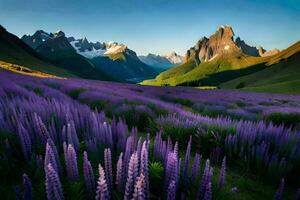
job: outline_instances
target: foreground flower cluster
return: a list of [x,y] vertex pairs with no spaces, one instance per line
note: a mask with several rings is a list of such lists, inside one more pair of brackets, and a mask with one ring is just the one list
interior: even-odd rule
[[[282,200],[288,180],[299,184],[295,179],[299,174],[300,158],[300,134],[297,126],[289,127],[283,124],[277,125],[261,120],[247,121],[226,116],[209,117],[187,111],[180,105],[160,100],[156,89],[130,85],[118,85],[103,82],[79,80],[62,80],[30,78],[0,71],[0,84],[0,158],[1,174],[10,190],[14,187],[14,192],[18,199],[97,199],[205,199],[205,200],[222,198],[224,193],[231,195],[239,189],[226,187],[228,164],[242,162],[259,176],[269,175],[274,177],[277,182],[282,181],[274,197]],[[292,101],[295,97],[287,97]]]

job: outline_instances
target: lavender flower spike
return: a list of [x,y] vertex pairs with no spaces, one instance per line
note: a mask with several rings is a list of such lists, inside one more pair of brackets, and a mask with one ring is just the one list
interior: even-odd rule
[[57,173],[59,171],[55,156],[52,146],[48,143],[46,145],[44,164],[44,169],[46,173],[49,164],[51,164],[51,165]]
[[84,151],[83,160],[83,171],[84,179],[86,187],[87,192],[89,199],[92,199],[94,197],[95,187],[95,183],[93,170],[90,161],[88,160],[88,156],[86,151]]
[[65,155],[66,164],[67,170],[67,174],[70,180],[73,181],[77,181],[79,177],[78,172],[77,162],[77,158],[76,153],[74,147],[70,144],[69,143],[67,150],[67,155]]
[[104,150],[104,155],[105,171],[106,177],[108,186],[110,191],[112,190],[113,177],[112,170],[111,152],[111,151],[108,147],[107,149]]
[[285,182],[284,178],[282,178],[279,186],[274,199],[277,200],[281,200],[283,196]]
[[185,158],[183,169],[183,177],[186,179],[187,178],[188,168],[190,157],[191,147],[192,137],[191,135],[187,146]]
[[106,200],[110,199],[108,188],[105,177],[105,173],[100,163],[99,166],[99,178],[97,183],[96,200]]
[[136,179],[138,175],[138,157],[136,152],[134,153],[133,153],[130,159],[128,170],[127,180],[126,185],[124,197],[124,200],[128,200],[132,199],[132,195],[134,190],[134,184]]
[[223,159],[221,168],[219,177],[218,182],[218,187],[221,188],[222,188],[225,182],[226,170],[226,157],[223,158]]
[[123,153],[120,153],[119,158],[117,164],[116,179],[116,185],[118,190],[121,191],[123,186]]
[[49,163],[47,167],[46,174],[46,183],[45,181],[46,187],[47,199],[50,200],[62,200],[64,199],[63,194],[63,192],[60,180],[58,175],[54,168],[53,168],[51,163]]
[[211,200],[212,199],[212,195],[211,182],[208,182],[206,186],[206,188],[204,196],[204,200]]
[[137,179],[135,185],[134,192],[132,200],[144,200],[146,199],[145,190],[145,181],[144,177],[145,178],[143,174],[141,174]]
[[200,167],[201,157],[198,153],[196,153],[194,159],[192,166],[191,174],[191,178],[192,182],[196,182],[195,181],[197,178],[199,174]]
[[24,200],[32,200],[32,186],[30,178],[25,174],[23,174],[23,178],[24,194]]
[[168,187],[167,196],[167,200],[175,200],[176,198],[176,184],[174,180],[172,181],[171,182]]

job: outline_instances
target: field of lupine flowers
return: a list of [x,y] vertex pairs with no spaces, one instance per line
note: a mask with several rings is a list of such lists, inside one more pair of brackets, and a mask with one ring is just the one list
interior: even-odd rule
[[233,199],[300,199],[300,96],[242,92],[225,90],[204,90],[180,87],[155,87],[75,79],[50,79],[25,76],[0,70],[0,199],[47,199],[51,200],[72,199],[133,199],[137,200],[148,199],[198,199],[203,200],[218,199],[222,200]]

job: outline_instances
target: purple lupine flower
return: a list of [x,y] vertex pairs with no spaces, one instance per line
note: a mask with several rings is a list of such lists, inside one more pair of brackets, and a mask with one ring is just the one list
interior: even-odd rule
[[177,156],[174,152],[170,152],[168,155],[166,167],[165,174],[165,191],[167,191],[168,187],[171,182],[171,181],[175,181],[175,184],[177,188],[178,172],[178,164],[179,164]]
[[59,156],[56,146],[51,138],[50,137],[47,141],[47,145],[48,144],[50,145],[53,152],[57,167],[58,173],[59,175],[61,172],[61,168]]
[[212,198],[212,193],[211,182],[208,182],[206,186],[206,187],[203,200],[211,200]]
[[[133,152],[133,150],[132,137],[130,136],[127,138],[125,151],[124,155],[123,166],[124,179],[125,179],[126,179],[128,170],[128,164],[130,160],[131,156]],[[125,180],[124,180],[124,182],[127,181]]]
[[167,200],[175,200],[176,198],[176,183],[173,179],[173,181],[171,181],[168,187],[167,196]]
[[192,166],[191,175],[191,179],[193,184],[197,178],[199,174],[200,167],[201,157],[198,153],[196,153],[194,159]]
[[106,177],[108,186],[110,191],[112,191],[113,178],[112,169],[111,152],[109,148],[108,148],[104,150],[104,155],[105,171]]
[[173,152],[178,156],[178,142],[176,141],[175,143]]
[[140,174],[143,174],[144,178],[144,186],[145,198],[148,199],[149,195],[149,180],[148,163],[148,142],[144,140],[141,151],[140,164]]
[[187,146],[185,158],[184,162],[183,171],[183,176],[185,180],[186,180],[186,179],[188,176],[188,169],[190,157],[191,147],[192,140],[192,136],[191,135]]
[[207,183],[209,182],[210,174],[211,176],[210,171],[211,173],[210,161],[208,158],[206,161],[205,167],[201,181],[199,190],[198,191],[197,195],[197,199],[200,199],[204,197],[204,195]]
[[134,185],[137,177],[138,175],[138,167],[139,169],[138,162],[138,157],[136,152],[134,153],[133,153],[130,159],[129,165],[128,168],[126,187],[125,189],[124,200],[130,200],[132,197],[134,189]]
[[116,185],[118,190],[121,191],[123,187],[123,174],[124,176],[123,171],[123,153],[121,152],[119,156],[119,158],[117,164],[116,179]]
[[139,174],[141,175],[136,179],[136,182],[134,188],[134,192],[132,200],[144,200],[146,199],[145,188],[145,181],[144,177],[145,178],[143,174]]
[[99,165],[99,177],[97,183],[96,200],[106,200],[110,199],[109,189],[108,188],[105,176],[105,173],[100,163]]
[[28,132],[21,123],[18,123],[18,131],[17,131],[21,145],[23,154],[26,160],[28,161],[30,159],[31,153],[31,140],[30,136]]
[[141,156],[142,140],[142,138],[140,137],[137,143],[136,151],[138,154],[139,159]]
[[46,174],[46,182],[45,180],[46,187],[47,199],[50,200],[62,200],[64,199],[63,192],[60,180],[58,175],[54,168],[53,168],[51,163],[49,163],[47,167]]
[[67,169],[66,169],[68,177],[71,181],[77,181],[79,177],[78,173],[77,158],[75,150],[71,143],[70,145],[69,143],[65,157],[65,160]]
[[299,188],[297,193],[296,196],[295,200],[300,200],[300,188]]
[[52,147],[48,142],[46,145],[45,157],[44,162],[44,166],[45,172],[47,171],[49,163],[53,167],[56,172],[58,172],[58,170],[59,170],[57,165],[56,160]]
[[76,151],[77,153],[79,149],[79,142],[75,126],[74,121],[72,121],[68,124],[67,125],[67,140],[68,144],[72,144],[72,145]]
[[285,181],[284,178],[282,178],[279,186],[275,195],[275,198],[273,199],[277,200],[281,200],[282,199],[285,185]]
[[223,159],[221,168],[218,180],[218,187],[221,188],[222,188],[225,182],[226,170],[226,157],[223,158]]
[[48,138],[50,138],[49,132],[48,131],[40,116],[37,115],[37,113],[34,113],[34,119],[35,127],[37,131],[37,135],[38,134],[40,139],[43,144],[46,144]]
[[21,200],[22,198],[21,199],[21,194],[20,189],[18,185],[17,184],[14,188],[14,189],[16,200]]
[[83,174],[86,187],[87,191],[87,192],[89,199],[92,199],[94,197],[95,187],[95,183],[93,170],[90,161],[88,160],[88,156],[86,151],[84,151],[83,158]]
[[25,174],[23,174],[23,178],[24,194],[24,200],[32,200],[32,186],[30,178]]

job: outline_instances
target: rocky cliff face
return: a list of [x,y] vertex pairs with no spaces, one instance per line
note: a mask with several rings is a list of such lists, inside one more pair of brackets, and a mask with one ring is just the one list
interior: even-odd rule
[[33,35],[26,35],[22,36],[22,38],[21,39],[28,45],[34,49],[35,49],[39,46],[45,41],[52,37],[54,35],[49,34],[42,30],[40,30],[36,31]]
[[234,41],[234,32],[231,26],[223,26],[218,28],[216,32],[208,38],[206,37],[201,38],[194,47],[190,48],[187,52],[184,60],[185,62],[192,61],[196,62],[196,64],[201,64],[199,63],[210,61],[214,59],[219,56],[226,54],[235,54],[237,55],[241,53],[251,56],[257,56],[255,57],[262,56],[272,55],[279,52],[277,50],[267,51],[262,48],[260,49],[253,47],[249,45],[238,37]]
[[267,51],[261,47],[259,47],[258,51],[260,56],[263,57],[271,56],[279,53],[281,51],[277,49],[276,48],[268,51]]

